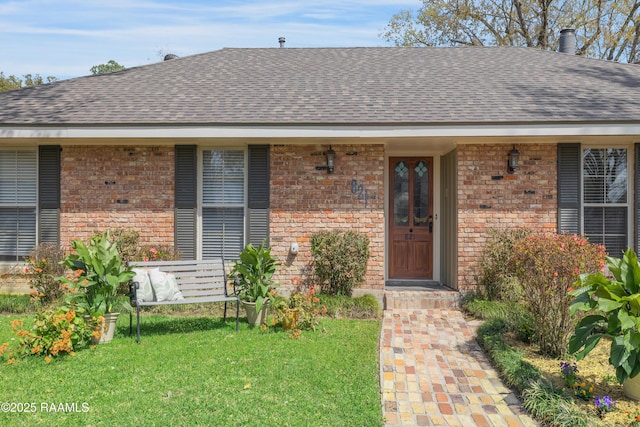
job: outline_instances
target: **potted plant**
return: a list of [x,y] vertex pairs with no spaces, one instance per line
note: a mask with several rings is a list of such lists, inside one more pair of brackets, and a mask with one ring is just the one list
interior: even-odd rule
[[277,259],[271,256],[271,248],[266,248],[264,242],[256,248],[250,243],[246,245],[235,262],[229,277],[234,279],[235,289],[245,309],[249,323],[254,325],[258,325],[264,322],[266,315],[266,311],[275,293],[276,284],[271,280],[276,268],[279,264]]
[[615,369],[618,382],[624,385],[625,394],[633,399],[640,400],[640,310],[640,267],[637,256],[632,249],[627,249],[622,258],[607,257],[607,267],[613,277],[607,277],[602,273],[581,275],[576,284],[578,288],[570,292],[575,298],[571,305],[572,316],[578,311],[584,311],[589,313],[577,323],[575,331],[569,342],[569,351],[576,354],[578,360],[584,358],[598,343],[602,337],[611,337],[611,342],[609,362]]
[[98,323],[101,333],[95,335],[99,342],[108,342],[112,339],[116,321],[119,314],[113,311],[114,307],[118,300],[118,290],[121,284],[126,283],[134,277],[135,273],[122,260],[115,243],[109,242],[109,232],[92,237],[87,246],[80,240],[72,241],[72,248],[77,252],[67,255],[61,263],[72,270],[72,274],[68,276],[59,278],[65,283],[73,288],[70,297],[76,305],[84,310],[85,314]]

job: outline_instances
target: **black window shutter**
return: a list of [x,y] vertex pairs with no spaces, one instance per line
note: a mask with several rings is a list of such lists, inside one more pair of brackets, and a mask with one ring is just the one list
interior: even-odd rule
[[196,245],[197,241],[196,237],[197,199],[197,147],[194,145],[175,145],[175,247],[180,252],[182,259],[188,260],[196,258]]
[[39,146],[38,193],[38,243],[51,243],[56,245],[60,245],[60,235],[59,231],[60,225],[60,163],[61,159],[60,154],[61,150],[60,146],[54,145]]
[[558,145],[558,163],[557,167],[558,183],[558,233],[564,232],[576,234],[580,234],[581,210],[581,199],[582,195],[581,182],[581,172],[580,165],[581,147],[579,143],[563,143]]
[[270,149],[268,145],[250,145],[248,153],[248,226],[249,242],[254,245],[258,245],[265,241],[269,245],[269,218],[270,196]]
[[634,249],[637,254],[640,249],[640,143],[636,143],[634,146],[635,168],[634,210],[635,218],[635,239],[634,243],[635,247]]

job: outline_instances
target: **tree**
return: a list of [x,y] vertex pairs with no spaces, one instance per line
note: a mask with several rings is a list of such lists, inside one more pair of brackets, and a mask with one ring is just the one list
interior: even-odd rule
[[93,66],[90,70],[93,75],[109,73],[125,69],[125,66],[118,64],[115,60],[110,60],[105,64],[101,64]]
[[[45,83],[43,78],[37,74],[34,75],[30,74],[23,75],[24,80],[13,75],[6,77],[3,72],[0,72],[0,92],[22,88],[23,86],[30,87],[35,86],[39,86]],[[48,84],[57,81],[57,78],[49,75],[46,79]]]
[[624,62],[640,62],[640,0],[422,0],[423,5],[417,12],[402,10],[391,18],[381,37],[398,46],[486,45],[535,47],[550,50],[557,50],[560,30],[567,28],[576,29],[577,54],[603,59]]

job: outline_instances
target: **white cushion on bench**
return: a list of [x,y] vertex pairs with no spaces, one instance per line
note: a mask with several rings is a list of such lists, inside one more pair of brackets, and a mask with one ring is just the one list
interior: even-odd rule
[[159,270],[159,268],[153,268],[148,270],[149,272],[149,277],[156,297],[156,301],[174,301],[183,300],[184,298],[178,287],[176,277],[172,274],[166,273]]
[[148,270],[143,268],[133,268],[133,270],[136,274],[132,280],[138,283],[139,287],[136,292],[137,298],[139,301],[146,302],[150,302],[156,300],[151,282],[148,274]]

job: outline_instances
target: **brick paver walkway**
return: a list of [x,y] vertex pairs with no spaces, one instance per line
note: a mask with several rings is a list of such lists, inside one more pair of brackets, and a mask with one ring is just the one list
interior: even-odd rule
[[412,426],[502,426],[510,427],[535,426],[539,425],[525,414],[518,399],[501,381],[475,339],[475,324],[468,322],[459,311],[448,309],[415,310],[411,309],[385,310],[380,345],[380,358],[383,414],[387,426],[407,425]]

